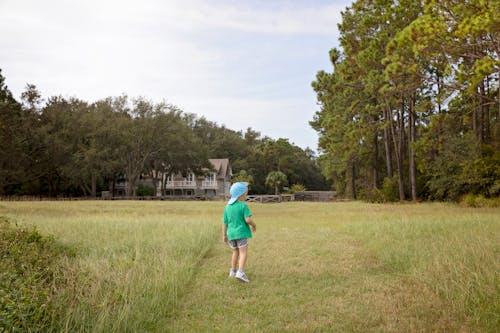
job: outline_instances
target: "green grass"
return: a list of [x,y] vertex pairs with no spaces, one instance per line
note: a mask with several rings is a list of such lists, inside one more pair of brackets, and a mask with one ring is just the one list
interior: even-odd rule
[[59,302],[67,304],[67,310],[57,331],[129,332],[148,331],[161,331],[167,324],[179,299],[193,275],[196,265],[213,244],[217,228],[212,218],[219,209],[207,206],[201,207],[191,204],[165,204],[157,202],[7,202],[1,204],[0,213],[22,225],[36,225],[40,232],[53,235],[63,243],[77,250],[76,260],[63,262],[67,287],[59,292]]
[[250,243],[247,273],[252,282],[245,284],[227,278],[231,252],[221,241],[220,220],[224,202],[97,202],[0,202],[0,214],[23,225],[36,225],[40,232],[55,236],[58,241],[76,250],[76,256],[60,262],[65,274],[66,287],[59,290],[58,302],[67,306],[57,331],[128,332],[230,332],[359,332],[497,332],[500,327],[500,266],[500,208],[466,208],[448,204],[384,205],[356,203],[306,203],[250,204],[258,229]]
[[36,229],[18,228],[4,217],[0,217],[0,332],[19,332],[50,331],[56,322],[60,321],[58,315],[62,312],[58,307],[59,303],[52,300],[55,295],[53,290],[62,285],[62,271],[57,265],[64,257],[71,256],[71,252],[52,238],[41,235]]

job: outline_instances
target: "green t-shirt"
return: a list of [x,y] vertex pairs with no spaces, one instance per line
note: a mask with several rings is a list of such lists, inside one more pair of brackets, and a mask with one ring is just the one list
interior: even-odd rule
[[230,205],[228,204],[224,209],[223,221],[227,226],[227,234],[228,240],[233,240],[237,239],[250,238],[252,237],[252,233],[250,227],[245,221],[246,218],[252,216],[252,215],[246,203],[239,200]]

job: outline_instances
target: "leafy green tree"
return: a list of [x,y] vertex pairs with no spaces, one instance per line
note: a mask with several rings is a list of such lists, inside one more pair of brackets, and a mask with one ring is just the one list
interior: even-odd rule
[[155,145],[155,138],[158,134],[158,128],[153,117],[153,104],[149,101],[143,98],[139,98],[133,101],[133,106],[130,110],[131,117],[130,121],[122,122],[120,132],[126,135],[125,139],[126,151],[122,156],[122,164],[125,168],[124,173],[127,179],[127,185],[126,194],[129,196],[136,196],[136,185],[142,173],[146,170],[147,164],[154,155],[159,151],[159,147]]
[[303,183],[310,188],[319,189],[327,189],[330,185],[322,175],[314,154],[309,150],[304,150],[292,144],[286,139],[279,139],[275,140],[268,137],[261,138],[260,133],[248,127],[245,132],[237,132],[218,125],[203,118],[192,118],[192,127],[196,136],[200,139],[210,157],[229,158],[236,175],[242,170],[253,176],[252,191],[256,193],[266,193],[265,179],[268,173],[274,170],[279,170],[286,174],[290,181]]
[[21,104],[16,101],[5,83],[5,79],[2,75],[0,69],[0,194],[11,194],[15,191],[15,186],[21,182],[24,175],[23,171],[25,164],[26,157],[25,136],[22,128],[23,118]]
[[27,84],[24,91],[21,95],[21,99],[23,104],[23,108],[28,111],[32,113],[39,113],[41,109],[41,105],[43,101],[42,96],[40,92],[36,87],[36,85],[32,84]]
[[[456,171],[464,167],[468,170],[467,175],[458,173],[452,177],[446,174],[437,176],[433,173],[423,175],[429,178],[429,195],[434,198],[455,199],[464,191],[482,192],[478,189],[479,183],[483,184],[483,191],[487,192],[488,176],[472,166],[477,161],[488,158],[490,151],[500,151],[498,131],[500,115],[500,105],[498,85],[494,83],[499,77],[499,47],[498,42],[500,18],[498,2],[470,1],[465,2],[447,1],[426,1],[425,13],[414,21],[402,33],[413,55],[407,62],[412,62],[417,56],[427,64],[427,71],[419,74],[430,85],[437,88],[433,101],[437,104],[436,111],[430,116],[431,128],[423,128],[422,143],[416,145],[428,153],[431,159],[427,170],[439,170],[441,162],[447,165],[461,159]],[[447,151],[432,142],[440,142],[454,152],[459,153],[454,147],[461,147],[464,151],[477,152],[484,156],[466,155],[468,160],[450,156]],[[441,190],[435,185],[441,176],[448,181],[448,189]],[[447,105],[442,105],[442,98],[448,98]],[[475,179],[474,186],[467,179]],[[485,181],[478,181],[484,175]]]
[[[198,174],[202,173],[211,167],[208,161],[209,156],[201,141],[194,133],[191,123],[191,117],[182,113],[177,107],[163,103],[155,105],[155,111],[153,119],[156,130],[156,134],[153,138],[153,142],[155,149],[148,162],[147,169],[153,179],[154,184],[158,184],[160,175],[168,175],[189,170]],[[160,190],[164,192],[163,182]]]
[[253,176],[250,174],[248,174],[246,170],[240,170],[237,174],[233,175],[232,179],[231,180],[232,183],[239,182],[244,182],[249,184],[249,188],[254,181],[254,180]]
[[113,190],[114,181],[117,175],[123,174],[123,166],[120,161],[121,157],[126,153],[125,148],[125,135],[119,129],[122,123],[130,121],[130,116],[115,109],[117,100],[110,97],[106,99],[98,101],[88,107],[81,120],[80,126],[84,129],[83,139],[74,156],[74,163],[80,172],[76,171],[75,178],[80,179],[80,185],[86,195],[95,197],[98,190],[108,189]]
[[279,171],[272,171],[267,175],[265,183],[267,187],[273,187],[275,192],[275,195],[278,195],[280,193],[280,189],[285,185],[289,182],[288,181],[286,176],[283,172]]
[[[384,169],[379,166],[385,160],[386,177],[392,178],[394,160],[396,163],[402,198],[404,198],[403,170],[404,128],[405,121],[403,117],[404,105],[399,111],[399,129],[389,126],[388,122],[393,121],[393,111],[398,110],[397,105],[403,105],[400,98],[393,96],[389,99],[382,89],[386,84],[384,59],[387,45],[393,37],[420,13],[419,2],[407,1],[379,1],[357,0],[342,13],[342,22],[339,26],[342,51],[334,49],[329,52],[333,68],[332,74],[320,71],[312,85],[316,92],[321,108],[310,125],[320,133],[319,145],[327,156],[321,160],[327,176],[333,178],[338,192],[356,198],[356,193],[360,188],[365,189],[369,188],[376,189],[380,186]],[[397,137],[399,145],[396,150],[391,146]]]
[[87,195],[91,194],[86,190],[86,175],[89,171],[81,161],[81,157],[88,144],[88,129],[84,120],[89,110],[89,104],[76,98],[67,99],[60,97],[51,97],[41,112],[39,119],[40,131],[40,136],[42,140],[43,149],[38,156],[39,165],[45,171],[41,180],[40,189],[45,195],[54,196],[63,193],[70,195]]
[[[358,0],[344,11],[339,29],[341,50],[330,50],[330,57],[333,67],[332,73],[319,72],[313,84],[321,108],[310,125],[321,135],[319,143],[322,155],[318,160],[326,177],[333,179],[337,192],[356,197],[356,191],[368,192],[371,186],[376,193],[386,193],[378,191],[382,174],[392,185],[394,163],[400,201],[408,195],[414,200],[422,194],[430,198],[455,199],[465,188],[474,193],[496,193],[491,166],[500,147],[499,127],[500,107],[498,41],[500,16],[497,2],[475,0],[463,2],[453,0],[427,1]],[[470,152],[465,159],[454,156],[460,149]],[[450,176],[450,170],[459,172]],[[444,125],[443,121],[448,121],[451,126]]]
[[40,131],[40,126],[39,117],[42,107],[43,100],[40,91],[32,84],[27,84],[25,90],[21,95],[22,112],[23,118],[22,127],[18,129],[19,134],[23,136],[24,148],[24,152],[26,157],[24,165],[19,164],[19,168],[23,173],[18,189],[18,194],[38,194],[39,188],[40,180],[46,172],[40,165],[40,157],[44,149],[42,133]]
[[288,192],[292,194],[297,192],[301,192],[306,191],[306,187],[304,185],[300,184],[293,184],[290,188]]
[[207,120],[203,117],[195,119],[192,127],[196,136],[203,142],[206,147],[208,155],[214,158],[227,158],[233,161],[237,161],[249,153],[252,147],[245,142],[242,132],[237,132],[229,129],[224,126],[220,126],[216,123]]

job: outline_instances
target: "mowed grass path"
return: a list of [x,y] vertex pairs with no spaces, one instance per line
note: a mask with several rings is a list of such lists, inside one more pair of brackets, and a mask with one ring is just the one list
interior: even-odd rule
[[493,332],[499,329],[499,287],[500,209],[477,210],[442,204],[402,205],[374,205],[358,203],[285,203],[273,205],[250,205],[259,229],[250,243],[247,273],[251,281],[248,285],[227,277],[231,251],[220,241],[200,264],[194,282],[180,304],[170,332],[444,332]]
[[77,257],[68,264],[68,280],[76,283],[60,299],[69,303],[63,331],[114,332],[465,332],[497,332],[500,328],[500,208],[474,209],[445,204],[403,204],[381,205],[355,202],[335,203],[308,203],[250,204],[258,229],[250,243],[247,273],[251,281],[248,285],[227,277],[231,252],[222,242],[220,227],[224,202],[97,202],[0,202],[0,213],[21,224],[35,224],[41,232],[52,234],[64,243],[77,248]]

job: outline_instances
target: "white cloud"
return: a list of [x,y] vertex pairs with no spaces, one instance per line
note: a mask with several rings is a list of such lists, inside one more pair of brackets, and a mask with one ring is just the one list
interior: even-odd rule
[[205,1],[183,1],[173,6],[169,6],[169,10],[165,13],[169,19],[193,29],[226,29],[239,30],[247,32],[253,32],[277,34],[332,34],[336,29],[336,25],[340,19],[340,11],[344,6],[336,4],[324,5],[319,7],[303,8],[291,7],[279,8],[271,11],[267,8],[258,8],[251,6],[251,2],[246,2],[218,5]]

